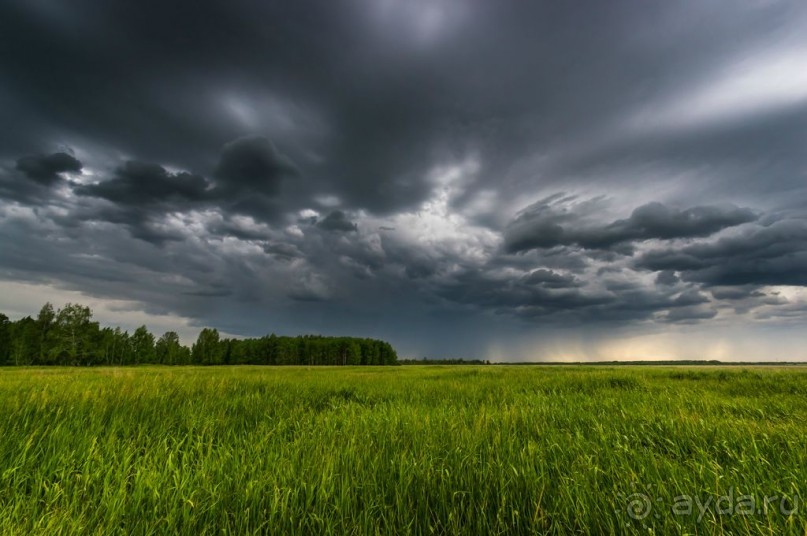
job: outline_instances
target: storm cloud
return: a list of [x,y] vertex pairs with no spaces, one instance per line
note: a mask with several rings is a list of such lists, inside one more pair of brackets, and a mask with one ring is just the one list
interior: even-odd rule
[[204,199],[208,184],[204,178],[184,172],[171,173],[158,164],[129,161],[115,171],[113,177],[104,181],[87,185],[79,185],[73,189],[77,194],[105,199],[115,204],[135,207],[176,203],[196,203]]
[[48,155],[31,155],[22,157],[17,160],[16,169],[32,180],[48,185],[58,181],[62,179],[61,173],[77,173],[81,171],[82,165],[76,158],[63,152],[58,152]]
[[[703,357],[675,350],[711,333],[742,333],[761,341],[789,341],[807,311],[807,23],[807,6],[799,2],[646,2],[623,0],[587,6],[553,2],[430,0],[193,3],[193,8],[156,2],[77,0],[68,8],[53,2],[4,2],[0,8],[0,31],[7,46],[0,65],[0,272],[3,283],[38,290],[40,296],[75,290],[94,300],[125,301],[156,318],[177,318],[192,326],[213,325],[234,335],[315,332],[386,337],[406,356],[459,356],[497,359]],[[654,355],[614,354],[625,339],[669,335]],[[720,352],[737,344],[736,334],[715,343]]]
[[555,211],[544,201],[523,211],[509,227],[506,233],[506,249],[512,253],[531,249],[561,246],[577,246],[587,249],[606,249],[629,242],[657,239],[665,240],[708,236],[726,228],[754,221],[757,217],[750,209],[727,205],[698,206],[682,210],[670,208],[659,202],[652,202],[634,209],[629,217],[608,223],[592,224],[583,222],[584,215],[571,213],[566,209]]
[[656,271],[661,270],[675,270],[686,280],[713,286],[774,285],[807,286],[807,219],[786,219],[764,226],[752,227],[741,233],[706,242],[699,242],[675,249],[653,249],[643,254],[636,262],[638,268]]
[[345,213],[339,210],[337,210],[330,213],[317,223],[317,226],[325,230],[343,232],[350,232],[357,231],[357,225],[349,220]]
[[271,142],[263,136],[240,138],[226,144],[223,148],[220,160],[215,171],[215,176],[221,180],[220,188],[225,191],[246,192],[252,195],[276,195],[280,185],[280,181],[286,176],[296,174],[296,169],[289,159],[280,154]]

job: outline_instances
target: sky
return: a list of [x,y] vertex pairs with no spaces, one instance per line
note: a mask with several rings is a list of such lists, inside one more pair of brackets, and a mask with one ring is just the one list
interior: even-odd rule
[[807,317],[807,2],[771,0],[615,0],[607,2],[542,2],[470,0],[122,1],[0,0],[0,310],[12,318],[36,313],[45,301],[89,303],[101,324],[177,331],[188,344],[205,325],[231,336],[316,333],[377,337],[391,341],[401,357],[489,359],[493,361],[651,359],[807,360],[804,330]]

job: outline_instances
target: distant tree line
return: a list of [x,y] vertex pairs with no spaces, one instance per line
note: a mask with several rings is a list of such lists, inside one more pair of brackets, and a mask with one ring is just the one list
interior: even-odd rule
[[489,360],[482,360],[478,359],[468,360],[460,358],[430,359],[424,357],[419,360],[417,359],[399,359],[397,364],[404,365],[483,365],[489,365],[491,364]]
[[16,321],[10,321],[8,317],[0,312],[0,365],[134,365],[139,364],[198,365],[252,364],[271,365],[389,365],[397,363],[397,354],[389,343],[375,339],[308,335],[292,337],[271,335],[252,339],[237,339],[221,338],[217,329],[204,328],[191,348],[181,344],[176,332],[170,331],[157,338],[143,325],[130,334],[118,327],[100,327],[98,322],[92,321],[92,310],[87,306],[69,303],[57,310],[48,302],[41,309],[36,318],[28,316]]

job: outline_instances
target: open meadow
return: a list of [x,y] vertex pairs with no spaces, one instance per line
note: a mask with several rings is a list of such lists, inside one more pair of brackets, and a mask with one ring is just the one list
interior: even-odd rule
[[513,366],[289,367],[151,367],[123,368],[0,368],[0,534],[319,534],[493,534],[516,533],[579,534],[806,534],[807,492],[807,367]]

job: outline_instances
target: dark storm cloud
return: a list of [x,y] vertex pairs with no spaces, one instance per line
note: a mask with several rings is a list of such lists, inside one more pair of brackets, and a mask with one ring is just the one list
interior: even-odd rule
[[804,311],[797,299],[775,294],[768,285],[806,286],[806,96],[807,6],[796,2],[646,2],[627,0],[588,5],[552,2],[430,0],[265,2],[194,2],[193,9],[151,0],[136,2],[78,0],[67,9],[54,2],[5,2],[0,5],[0,30],[6,49],[0,64],[0,210],[3,278],[48,281],[102,296],[143,300],[145,307],[256,334],[271,320],[294,330],[386,330],[395,342],[435,352],[446,347],[446,329],[475,333],[462,341],[469,353],[497,342],[487,329],[492,324],[535,334],[545,325],[719,323],[733,311],[747,321],[797,318]]
[[256,225],[252,222],[242,222],[232,218],[225,219],[223,218],[219,221],[211,222],[206,228],[209,233],[214,236],[225,237],[233,237],[243,241],[263,241],[271,239],[271,233],[268,227],[264,226]]
[[357,224],[351,221],[343,211],[337,210],[330,213],[316,224],[317,226],[322,229],[330,231],[343,232],[353,232],[357,231]]
[[15,164],[5,167],[0,162],[0,200],[12,201],[30,205],[37,205],[46,204],[53,201],[56,190],[61,186],[68,183],[70,176],[80,173],[82,168],[81,162],[71,155],[61,152],[45,155],[29,155],[18,158]]
[[662,271],[657,274],[655,281],[657,285],[661,285],[670,286],[677,284],[680,280],[676,275],[674,271]]
[[185,172],[171,173],[161,166],[157,164],[134,161],[129,161],[116,170],[114,178],[93,184],[76,186],[74,190],[77,194],[105,199],[116,204],[135,207],[162,204],[178,204],[183,205],[196,203],[206,199],[209,183],[205,178]]
[[[530,323],[539,322],[546,325],[617,324],[632,322],[692,323],[715,317],[717,313],[708,296],[692,286],[684,290],[647,288],[637,281],[607,281],[600,290],[595,285],[582,283],[571,278],[538,270],[517,280],[488,272],[467,271],[436,282],[435,292],[445,299],[477,308],[490,309],[501,315],[514,316]],[[532,279],[557,281],[557,284],[541,285]]]
[[209,231],[222,236],[232,236],[242,239],[268,239],[265,229],[245,227],[234,222],[232,217],[243,214],[261,221],[274,221],[280,211],[277,199],[283,178],[296,175],[297,171],[292,162],[276,150],[271,142],[264,137],[255,136],[237,139],[224,145],[215,174],[215,180],[184,171],[171,172],[160,164],[130,160],[113,170],[110,177],[102,177],[96,182],[87,184],[73,183],[71,188],[79,197],[101,199],[112,205],[85,206],[75,212],[84,220],[89,219],[124,225],[128,227],[135,238],[158,244],[184,238],[181,233],[159,230],[159,220],[172,213],[215,208],[222,211],[224,218],[210,226]]
[[752,210],[729,205],[699,206],[683,210],[674,209],[657,202],[648,203],[635,209],[629,218],[598,225],[582,221],[585,215],[571,214],[567,211],[560,212],[551,204],[543,200],[523,211],[509,226],[506,233],[506,249],[511,253],[539,248],[548,249],[553,247],[574,245],[587,249],[606,249],[628,242],[655,239],[665,240],[708,236],[724,229],[757,220],[757,216]]
[[737,315],[751,315],[755,318],[771,318],[777,315],[777,310],[781,312],[782,316],[787,316],[796,310],[805,308],[805,304],[798,301],[792,302],[778,291],[763,288],[752,285],[741,287],[713,287],[709,290],[717,305],[723,308],[730,309]]
[[694,323],[700,320],[706,320],[714,318],[717,314],[716,310],[712,308],[700,306],[689,306],[670,310],[669,312],[662,316],[662,321],[673,323]]
[[214,173],[220,182],[220,188],[225,191],[246,192],[250,194],[276,195],[280,187],[280,182],[285,176],[296,175],[298,172],[291,161],[280,153],[270,141],[264,137],[256,136],[240,138],[228,143],[223,148],[220,161]]
[[696,289],[691,289],[681,293],[675,298],[672,303],[677,306],[689,306],[702,304],[710,301],[708,297]]
[[742,286],[738,287],[719,287],[711,288],[710,292],[715,299],[732,301],[745,299],[749,297],[765,297],[764,293],[759,291],[757,286]]
[[[720,13],[707,8],[653,6],[640,10],[632,1],[587,8],[542,4],[439,2],[338,3],[314,1],[299,5],[241,3],[226,7],[212,1],[195,2],[193,12],[150,1],[132,4],[83,0],[68,15],[49,4],[8,4],[3,15],[5,36],[19,46],[5,68],[27,120],[23,139],[38,139],[44,122],[55,123],[108,142],[146,161],[174,162],[184,168],[201,169],[221,143],[262,127],[284,135],[275,141],[298,157],[312,150],[318,159],[327,159],[327,173],[314,164],[306,166],[316,184],[327,184],[353,204],[385,212],[415,204],[430,193],[424,175],[434,158],[453,157],[468,149],[479,150],[494,173],[532,147],[576,136],[579,130],[633,104],[638,91],[662,96],[687,65],[697,75],[723,57],[722,38],[737,46],[753,39],[736,40],[736,31],[763,24],[758,12]],[[309,108],[325,122],[313,147],[302,147],[310,127],[294,110]],[[711,21],[708,33],[701,24],[681,24],[689,18]],[[778,21],[786,15],[771,9],[761,14]],[[646,23],[657,29],[652,33],[634,31]]]
[[542,269],[538,269],[531,272],[524,277],[524,282],[531,285],[538,285],[547,288],[568,288],[581,286],[584,284],[572,275],[560,274],[551,270]]
[[47,203],[53,196],[54,192],[50,185],[45,185],[29,179],[15,170],[10,169],[6,170],[0,167],[0,199],[7,202],[16,202],[24,204],[40,204]]
[[678,248],[655,249],[647,252],[636,260],[637,268],[656,271],[663,270],[676,270],[684,280],[715,286],[773,285],[807,285],[807,219],[785,219],[768,225],[748,228],[739,233],[710,242],[701,242]]
[[519,281],[487,274],[468,271],[457,275],[438,283],[437,293],[450,300],[479,307],[490,308],[501,312],[515,314],[521,316],[538,316],[539,310],[541,316],[557,312],[583,309],[612,302],[613,296],[591,293],[576,289],[555,289],[533,284],[526,278]]
[[200,206],[208,200],[208,189],[211,185],[203,177],[185,172],[172,173],[157,164],[134,161],[129,161],[114,171],[112,177],[92,184],[73,184],[73,191],[81,198],[91,198],[107,201],[101,204],[79,206],[74,212],[79,221],[98,221],[125,226],[133,237],[157,245],[183,240],[186,235],[176,230],[166,228],[159,222],[166,214]]
[[[309,188],[330,188],[352,203],[386,210],[423,199],[430,189],[422,176],[438,134],[434,131],[439,103],[433,101],[437,88],[427,88],[405,73],[408,68],[429,71],[395,57],[395,44],[381,46],[368,28],[357,28],[367,11],[360,5],[339,6],[331,2],[313,2],[303,5],[243,4],[226,8],[213,1],[196,2],[193,12],[148,1],[131,7],[119,2],[98,3],[87,0],[74,5],[70,16],[49,5],[5,4],[0,14],[5,38],[16,44],[17,54],[7,57],[4,68],[19,108],[10,112],[22,126],[15,139],[0,137],[5,148],[22,150],[24,142],[40,144],[50,125],[57,124],[69,143],[72,136],[92,138],[147,162],[171,162],[182,168],[208,171],[216,165],[212,157],[222,144],[244,134],[268,134],[280,145],[277,150],[252,136],[228,146],[215,175],[232,188],[254,188],[268,195],[275,191],[280,174],[294,169],[277,156],[289,150],[291,159],[308,160]],[[328,171],[322,172],[316,162],[328,159]],[[388,65],[384,73],[366,67]],[[320,123],[318,114],[336,125]],[[325,139],[336,127],[339,135]],[[316,146],[303,146],[312,139]],[[179,26],[168,20],[183,20]]]
[[20,171],[28,178],[46,185],[50,185],[62,179],[61,174],[66,172],[69,173],[79,173],[82,168],[81,162],[71,155],[63,152],[59,152],[48,155],[35,155],[25,156],[18,159],[16,165],[16,169]]
[[290,260],[303,257],[303,253],[295,246],[291,244],[279,243],[271,243],[263,246],[264,251],[268,254],[275,256],[277,258],[284,260]]
[[[572,140],[631,111],[637,104],[673,96],[766,37],[765,30],[799,20],[803,10],[781,5],[729,10],[697,2],[645,5],[628,0],[590,7],[506,2],[310,2],[298,4],[195,2],[193,12],[151,1],[136,3],[82,1],[74,3],[70,15],[50,4],[5,4],[3,32],[18,52],[4,65],[24,128],[10,149],[28,139],[39,142],[48,122],[105,141],[145,161],[168,162],[193,170],[209,168],[213,151],[234,137],[267,128],[277,144],[296,158],[311,153],[311,161],[299,160],[317,186],[329,186],[352,204],[386,212],[413,205],[428,196],[429,186],[423,176],[435,159],[449,158],[468,149],[480,151],[484,166],[500,180],[520,181],[517,163],[533,149]],[[299,110],[309,110],[325,124],[312,126]],[[304,146],[313,130],[313,145]]]
[[185,234],[176,229],[170,229],[161,224],[160,220],[164,214],[165,206],[160,207],[150,206],[146,207],[126,205],[98,205],[80,207],[74,210],[70,217],[52,216],[52,221],[70,230],[72,235],[79,231],[89,223],[102,223],[125,228],[132,237],[159,246],[163,245],[169,242],[180,242],[187,238]]

